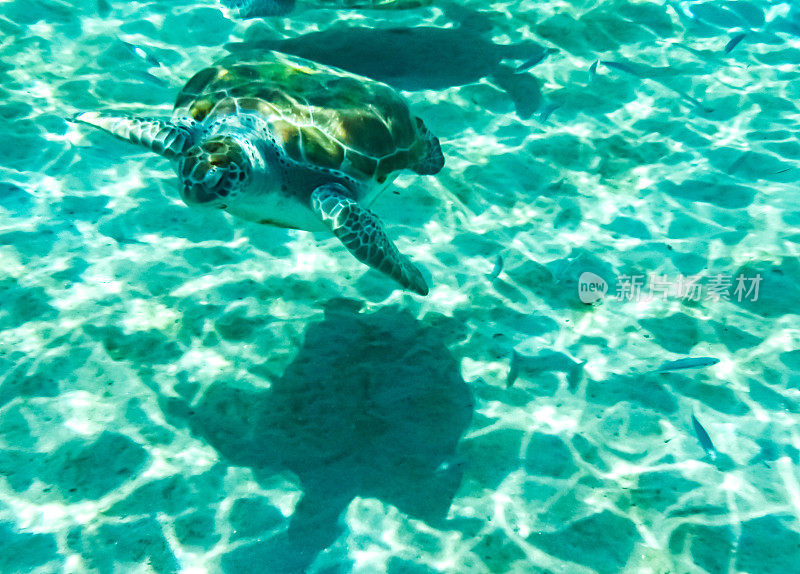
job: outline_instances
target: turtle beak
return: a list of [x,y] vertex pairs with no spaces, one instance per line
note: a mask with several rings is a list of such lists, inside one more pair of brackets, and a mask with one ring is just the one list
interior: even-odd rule
[[190,129],[160,119],[104,115],[93,112],[84,112],[76,116],[73,121],[90,125],[103,130],[119,138],[142,146],[168,159],[174,159],[181,155],[193,145],[194,135]]

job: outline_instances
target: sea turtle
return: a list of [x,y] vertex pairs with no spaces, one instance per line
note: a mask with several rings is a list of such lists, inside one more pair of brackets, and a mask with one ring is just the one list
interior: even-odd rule
[[385,84],[294,56],[272,51],[249,57],[229,56],[194,75],[179,93],[171,120],[83,112],[74,119],[102,129],[118,137],[143,146],[176,162],[182,199],[188,204],[223,209],[235,216],[260,223],[311,231],[330,230],[357,259],[393,278],[405,288],[424,296],[429,290],[419,270],[399,252],[384,231],[380,220],[366,207],[400,170],[408,168],[421,175],[436,174],[445,163],[438,141],[395,90]]
[[[244,19],[287,14],[295,7],[295,0],[221,0],[222,5],[228,9],[236,17]],[[301,0],[301,4],[311,7],[343,8],[360,9],[368,8],[377,9],[401,9],[423,7],[431,4],[433,0]]]

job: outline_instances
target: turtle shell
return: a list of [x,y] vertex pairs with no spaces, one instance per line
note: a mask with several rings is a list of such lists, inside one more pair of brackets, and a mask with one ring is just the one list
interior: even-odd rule
[[275,52],[264,52],[253,58],[230,56],[194,75],[180,92],[175,105],[175,115],[205,122],[229,115],[255,113],[266,120],[276,141],[292,159],[312,165],[341,171],[360,180],[374,180],[382,184],[393,172],[422,163],[430,150],[430,137],[421,120],[413,116],[404,100],[395,90],[383,83],[297,57]]

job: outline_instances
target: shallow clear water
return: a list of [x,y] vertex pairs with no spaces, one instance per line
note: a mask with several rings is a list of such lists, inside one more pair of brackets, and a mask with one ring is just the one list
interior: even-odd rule
[[[343,572],[588,573],[791,572],[800,547],[800,326],[799,199],[800,11],[789,2],[462,1],[403,11],[329,10],[301,5],[285,19],[229,20],[214,2],[78,2],[5,0],[0,3],[0,138],[0,381],[0,572]],[[251,224],[182,205],[169,161],[67,120],[79,111],[101,110],[168,117],[177,91],[192,74],[225,54],[255,47],[280,49],[387,81],[400,90],[442,143],[447,165],[437,176],[402,175],[373,205],[401,250],[426,269],[432,294],[417,298],[357,261],[332,237]],[[688,357],[716,357],[717,364],[657,372],[664,363]]]

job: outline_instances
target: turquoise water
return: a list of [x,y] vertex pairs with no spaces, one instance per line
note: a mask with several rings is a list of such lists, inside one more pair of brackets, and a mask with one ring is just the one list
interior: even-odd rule
[[[460,1],[406,10],[338,10],[300,1],[288,16],[243,21],[230,18],[212,1],[84,2],[7,0],[0,2],[0,138],[0,518],[0,572],[513,573],[788,573],[800,555],[800,295],[799,90],[800,10],[790,2]],[[272,47],[378,79],[396,87],[441,141],[447,164],[437,176],[403,175],[371,205],[400,249],[424,269],[432,293],[419,298],[355,260],[336,239],[320,234],[262,226],[183,205],[169,161],[67,119],[82,111],[103,111],[169,117],[175,96],[191,75],[226,54]],[[717,358],[677,371],[664,364],[686,358]]]

